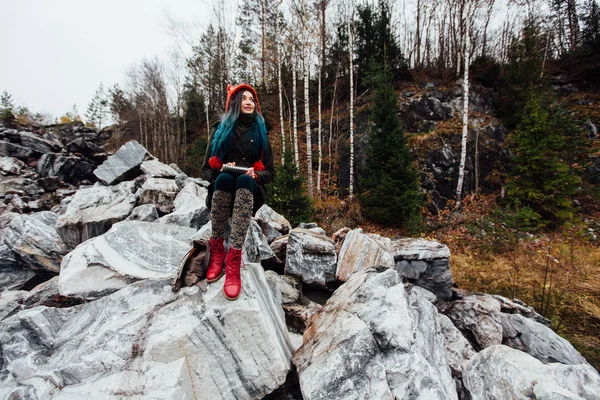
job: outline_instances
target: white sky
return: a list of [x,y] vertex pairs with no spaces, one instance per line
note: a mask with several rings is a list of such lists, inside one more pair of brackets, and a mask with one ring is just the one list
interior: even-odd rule
[[202,0],[0,0],[0,93],[7,89],[17,106],[26,105],[33,112],[46,112],[58,117],[71,110],[73,103],[77,105],[80,115],[84,117],[87,107],[99,84],[103,82],[105,88],[124,81],[128,70],[143,58],[165,57],[170,50],[175,47],[175,39],[168,34],[167,15],[203,26],[207,26],[212,15],[211,6]]

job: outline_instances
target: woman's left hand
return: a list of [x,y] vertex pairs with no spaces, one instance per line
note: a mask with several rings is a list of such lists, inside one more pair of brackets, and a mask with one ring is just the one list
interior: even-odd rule
[[251,177],[255,180],[257,180],[258,177],[253,167],[249,167],[246,173],[246,175],[252,176]]

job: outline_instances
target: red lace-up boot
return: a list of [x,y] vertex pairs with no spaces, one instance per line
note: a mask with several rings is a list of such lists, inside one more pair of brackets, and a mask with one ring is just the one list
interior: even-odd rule
[[230,249],[225,262],[226,277],[223,289],[225,297],[229,300],[235,300],[238,298],[241,291],[241,280],[240,271],[242,250],[231,248]]
[[226,255],[226,254],[223,242],[223,238],[214,239],[212,237],[210,240],[210,252],[211,250],[210,264],[206,274],[207,280],[210,283],[214,282],[220,279],[223,274],[223,267]]

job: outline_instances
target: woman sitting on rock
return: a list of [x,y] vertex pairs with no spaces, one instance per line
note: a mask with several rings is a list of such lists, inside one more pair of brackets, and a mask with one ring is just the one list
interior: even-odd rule
[[[207,204],[211,211],[212,236],[210,240],[211,258],[207,276],[207,282],[216,282],[223,274],[224,268],[226,276],[223,290],[226,299],[233,300],[238,299],[241,289],[240,265],[243,245],[252,215],[264,204],[265,194],[264,185],[274,179],[273,156],[267,133],[264,119],[260,112],[260,107],[255,90],[250,85],[242,84],[237,86],[228,86],[228,96],[224,113],[212,133],[208,144],[202,169],[203,178],[210,182]],[[227,222],[231,215],[232,219],[229,251],[227,255],[223,243]],[[247,167],[245,171],[224,172],[228,166]]]

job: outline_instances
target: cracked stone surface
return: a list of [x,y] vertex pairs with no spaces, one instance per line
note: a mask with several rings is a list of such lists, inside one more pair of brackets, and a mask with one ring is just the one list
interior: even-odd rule
[[298,371],[300,385],[304,399],[346,399],[355,398],[386,399],[457,399],[457,394],[446,357],[445,346],[435,307],[417,292],[406,293],[400,274],[394,270],[381,267],[357,272],[335,292],[323,308],[312,320],[303,337],[303,345],[293,357]]
[[177,293],[171,291],[170,280],[145,280],[134,283],[117,292],[92,302],[69,308],[37,307],[22,311],[0,322],[0,399],[19,395],[34,399],[191,399],[261,399],[284,383],[291,366],[291,342],[288,337],[279,294],[270,289],[260,264],[249,264],[242,270],[243,292],[236,302],[227,301],[222,294],[223,279],[210,286],[205,294],[196,287],[184,288]]

